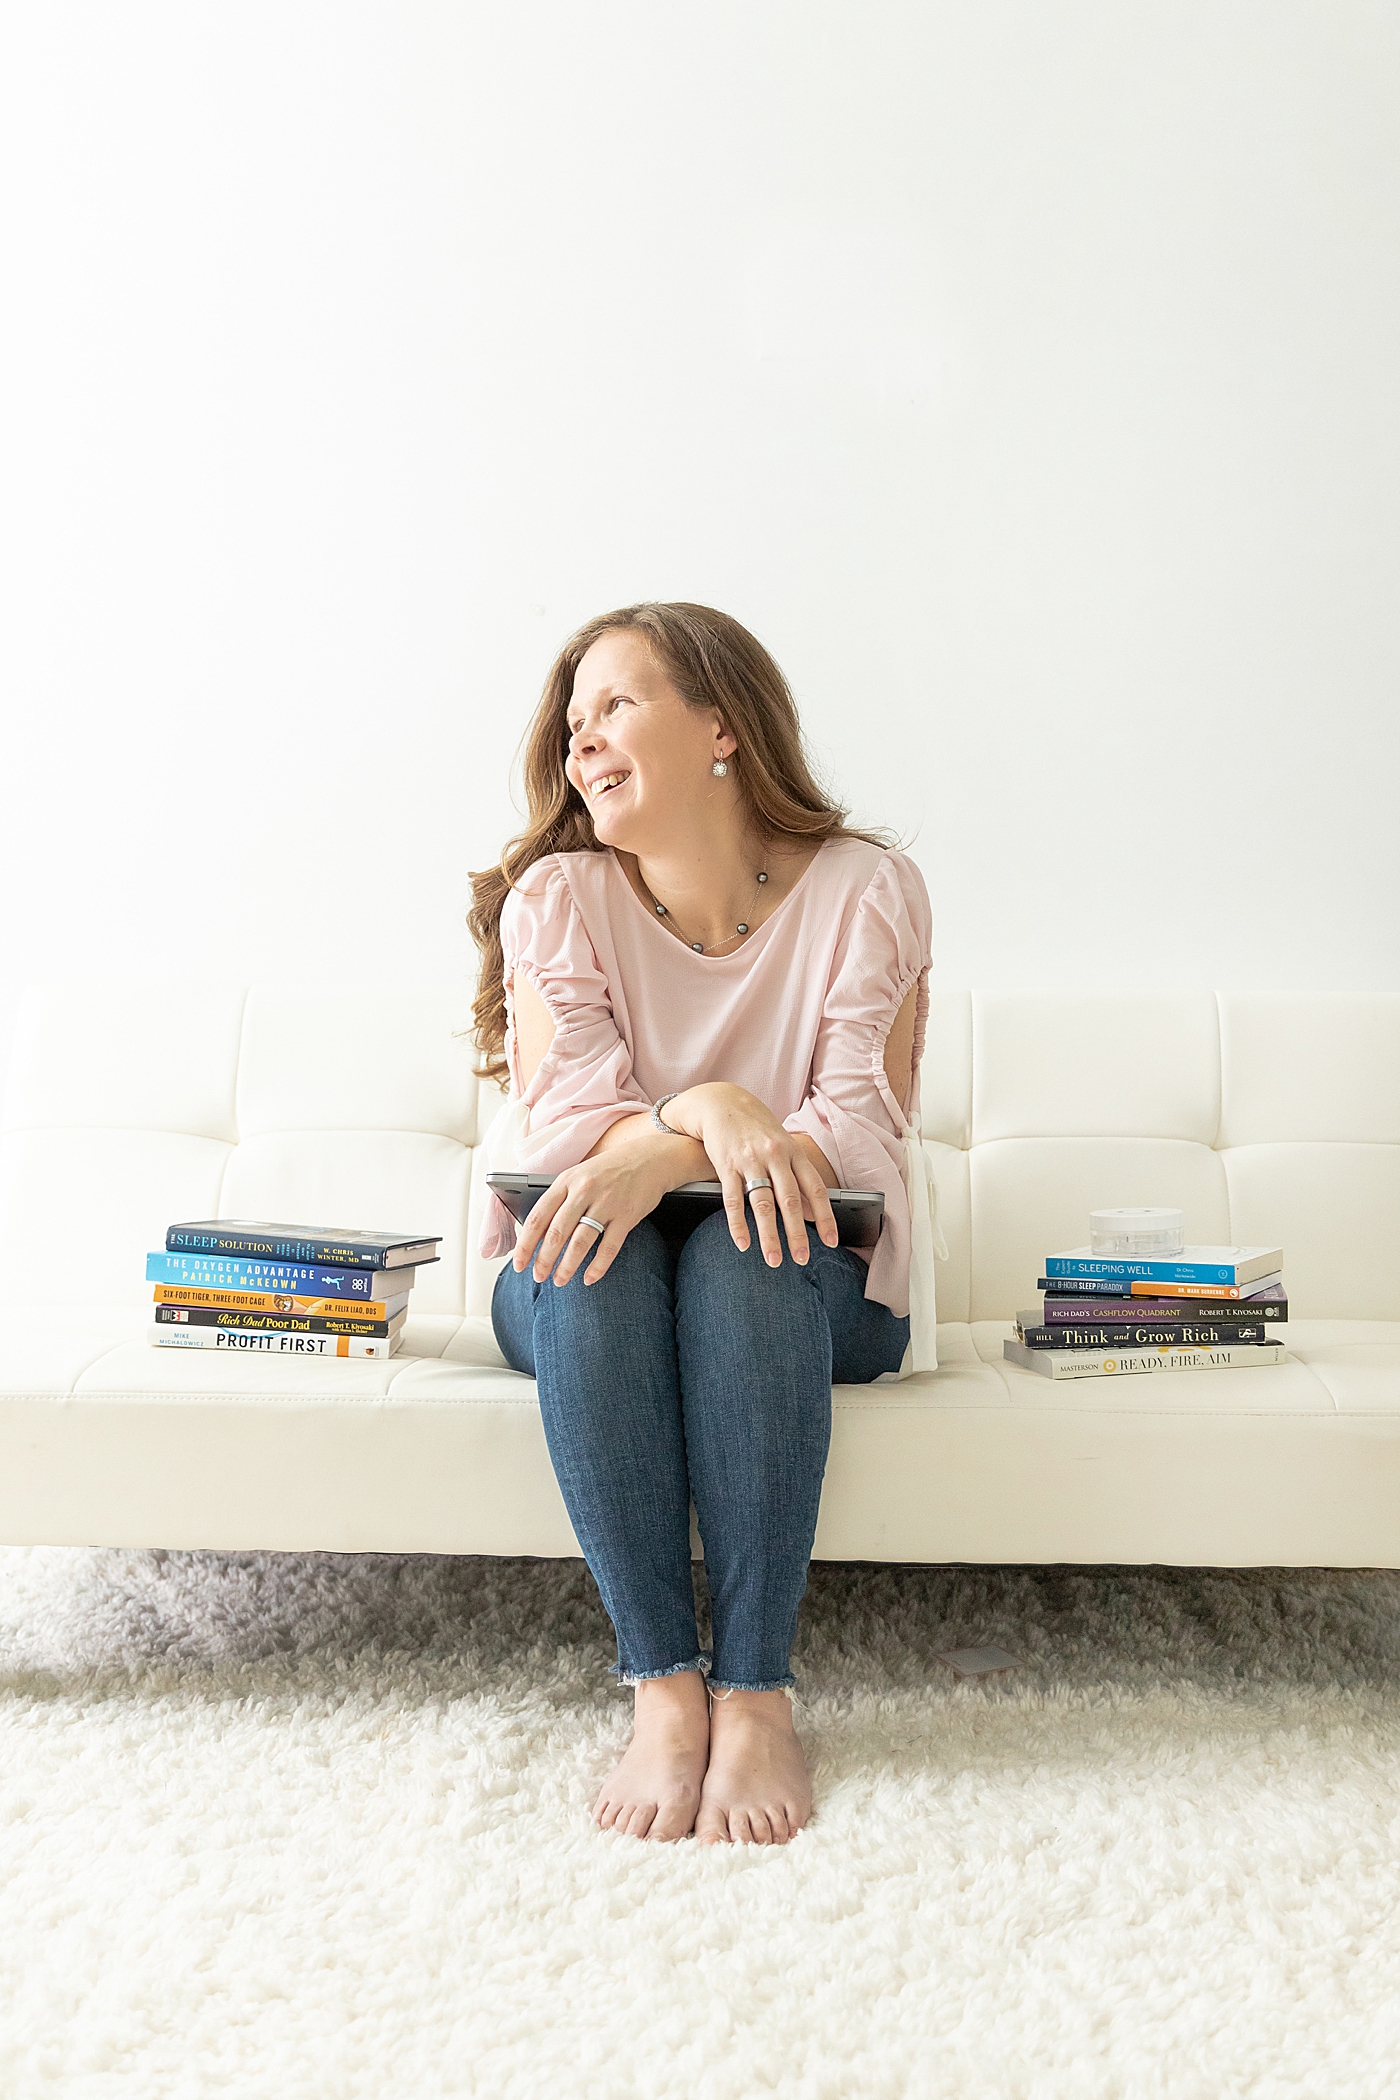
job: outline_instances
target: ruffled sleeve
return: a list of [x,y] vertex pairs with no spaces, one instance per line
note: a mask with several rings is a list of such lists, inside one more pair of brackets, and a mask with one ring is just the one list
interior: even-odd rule
[[[631,1056],[615,1022],[608,984],[564,874],[552,855],[532,864],[505,899],[500,920],[507,1013],[505,1053],[511,1076],[511,1099],[501,1113],[490,1164],[504,1167],[509,1152],[517,1169],[552,1174],[582,1162],[613,1122],[651,1106],[632,1074]],[[535,989],[554,1021],[554,1037],[528,1087],[522,1088],[515,1033],[514,986],[522,977]],[[487,1202],[479,1247],[487,1259],[512,1251],[517,1223],[493,1194]]]
[[[844,1187],[880,1189],[885,1197],[884,1223],[870,1261],[865,1295],[887,1305],[900,1318],[910,1312],[911,1202],[906,1134],[918,1101],[918,1067],[926,1033],[929,970],[932,958],[932,913],[922,874],[904,854],[886,853],[860,898],[846,934],[836,948],[816,1041],[809,1092],[801,1107],[785,1119],[785,1127],[809,1134],[830,1160]],[[890,1088],[883,1061],[887,1038],[907,994],[917,986],[912,1078],[907,1113]]]

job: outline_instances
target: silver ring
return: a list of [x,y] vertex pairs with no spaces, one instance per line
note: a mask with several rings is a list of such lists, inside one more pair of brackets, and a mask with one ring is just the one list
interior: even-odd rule
[[590,1227],[601,1234],[606,1232],[606,1225],[585,1214],[580,1223]]
[[767,1189],[771,1191],[773,1186],[772,1181],[763,1177],[745,1180],[745,1194],[760,1189]]

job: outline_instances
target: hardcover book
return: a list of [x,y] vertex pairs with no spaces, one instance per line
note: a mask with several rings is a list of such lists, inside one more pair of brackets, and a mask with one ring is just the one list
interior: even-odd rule
[[1008,1338],[1003,1345],[1004,1359],[1056,1380],[1182,1371],[1211,1368],[1257,1368],[1281,1365],[1287,1352],[1282,1341],[1263,1344],[1229,1345],[1217,1348],[1153,1348],[1122,1351],[1033,1349]]
[[323,1267],[313,1264],[230,1257],[214,1254],[159,1251],[147,1255],[146,1279],[154,1284],[268,1292],[314,1297],[383,1300],[407,1292],[414,1284],[416,1269],[399,1267],[393,1271]]
[[167,1229],[166,1250],[373,1270],[399,1269],[434,1257],[441,1237],[376,1232],[363,1228],[285,1225],[246,1220],[213,1220],[179,1223]]
[[1096,1257],[1089,1246],[1046,1257],[1045,1272],[1049,1278],[1106,1278],[1132,1282],[1146,1280],[1158,1283],[1218,1284],[1237,1287],[1281,1269],[1283,1253],[1277,1247],[1186,1245],[1180,1255],[1164,1257]]

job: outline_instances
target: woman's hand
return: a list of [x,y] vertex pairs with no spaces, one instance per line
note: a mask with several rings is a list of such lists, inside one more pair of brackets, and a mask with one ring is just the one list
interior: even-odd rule
[[[535,1279],[542,1282],[552,1271],[555,1284],[565,1285],[591,1252],[594,1257],[583,1279],[586,1286],[597,1282],[606,1273],[632,1226],[652,1211],[670,1188],[693,1173],[693,1166],[677,1175],[676,1154],[683,1149],[688,1161],[693,1149],[658,1134],[647,1115],[620,1119],[585,1161],[556,1175],[519,1227],[512,1262],[519,1273],[532,1263]],[[603,1235],[581,1221],[587,1214],[606,1224]]]
[[745,1182],[757,1178],[771,1181],[771,1190],[754,1190],[750,1196],[761,1249],[770,1266],[780,1265],[783,1256],[777,1218],[782,1215],[793,1260],[802,1265],[809,1257],[806,1220],[813,1221],[824,1244],[837,1246],[839,1235],[823,1176],[807,1154],[798,1135],[784,1128],[760,1099],[742,1087],[722,1082],[702,1084],[676,1096],[661,1113],[670,1125],[702,1143],[722,1186],[726,1213],[735,1245],[745,1251],[750,1242],[745,1206]]
[[[742,1251],[751,1243],[745,1208],[745,1180],[768,1179],[772,1190],[755,1190],[751,1199],[762,1252],[771,1267],[783,1260],[777,1220],[781,1212],[794,1261],[805,1264],[809,1255],[805,1224],[810,1217],[824,1243],[835,1247],[839,1236],[822,1172],[804,1150],[804,1140],[783,1128],[763,1102],[741,1087],[721,1082],[691,1087],[668,1103],[663,1115],[677,1135],[658,1134],[647,1116],[628,1117],[611,1126],[585,1161],[556,1175],[519,1227],[512,1261],[517,1273],[532,1265],[536,1280],[566,1284],[591,1253],[584,1284],[596,1283],[606,1273],[632,1226],[654,1210],[664,1194],[682,1182],[712,1175],[720,1180],[731,1236]],[[586,1214],[606,1224],[602,1235],[582,1222]]]

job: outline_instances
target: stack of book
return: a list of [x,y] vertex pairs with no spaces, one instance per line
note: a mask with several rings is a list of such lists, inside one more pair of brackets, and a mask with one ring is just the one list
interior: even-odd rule
[[1015,1340],[1004,1341],[1005,1358],[1054,1379],[1207,1368],[1254,1368],[1280,1364],[1286,1353],[1278,1328],[1289,1317],[1279,1248],[1185,1245],[1178,1254],[1156,1258],[1104,1258],[1083,1247],[1047,1257],[1038,1288],[1044,1294],[1038,1307],[1017,1313]]
[[243,1220],[182,1222],[167,1229],[165,1249],[147,1255],[147,1280],[154,1285],[155,1313],[147,1339],[157,1346],[282,1355],[386,1358],[398,1348],[417,1267],[436,1261],[440,1237],[371,1232],[358,1228],[301,1227]]

